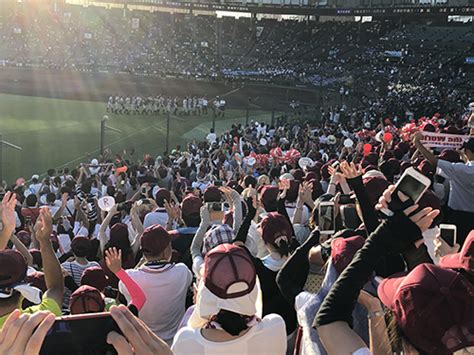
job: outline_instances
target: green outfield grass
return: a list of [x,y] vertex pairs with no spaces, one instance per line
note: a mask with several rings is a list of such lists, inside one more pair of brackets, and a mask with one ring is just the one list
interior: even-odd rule
[[[105,113],[105,103],[0,94],[0,132],[5,140],[23,147],[21,152],[8,147],[3,148],[3,179],[10,183],[17,177],[22,176],[28,179],[35,173],[43,174],[48,168],[72,167],[87,160],[87,153],[91,157],[96,157],[99,151],[100,133],[100,121]],[[109,114],[108,125],[121,130],[122,133],[106,132],[106,146],[111,148],[113,152],[134,148],[136,159],[140,159],[145,152],[156,156],[165,150],[166,134],[166,116],[133,116]],[[200,140],[204,138],[212,124],[212,116],[210,112],[208,116],[171,117],[170,132],[170,147],[180,144],[185,144],[193,139]],[[233,123],[245,123],[246,110],[227,110],[225,118],[217,118],[216,129],[218,133],[228,128]],[[253,120],[271,122],[271,113],[260,111],[251,111],[250,116]]]

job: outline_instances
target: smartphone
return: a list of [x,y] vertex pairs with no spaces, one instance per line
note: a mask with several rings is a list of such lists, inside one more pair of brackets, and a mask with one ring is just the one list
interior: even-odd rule
[[40,354],[53,354],[61,352],[65,352],[69,354],[118,354],[111,345],[107,344],[106,339],[109,332],[114,331],[121,333],[119,328],[109,313],[103,313],[99,313],[75,315],[60,317],[56,318],[55,322],[47,333],[41,349]]
[[339,168],[340,163],[339,161],[335,161],[331,166],[335,169],[336,172]]
[[131,209],[133,202],[131,201],[125,201],[127,202],[119,203],[117,207],[117,211],[127,211],[127,212]]
[[457,240],[457,226],[453,224],[440,224],[439,229],[440,227],[440,236],[446,243],[452,247],[456,244]]
[[380,209],[386,216],[391,216],[395,213],[392,211],[398,211],[403,208],[403,204],[400,200],[398,196],[398,190],[410,198],[412,204],[416,204],[431,184],[430,179],[421,173],[414,169],[415,168],[409,167],[404,173],[400,179],[395,186],[395,191],[391,194],[392,200],[389,204],[388,209]]
[[319,206],[318,218],[319,224],[318,222],[320,233],[325,234],[335,234],[335,207],[334,202],[328,201],[330,202],[321,202]]
[[31,217],[32,216],[26,216],[25,219],[25,225],[31,225],[32,220]]
[[223,186],[223,184],[221,180],[218,180],[214,182],[214,186],[219,187]]

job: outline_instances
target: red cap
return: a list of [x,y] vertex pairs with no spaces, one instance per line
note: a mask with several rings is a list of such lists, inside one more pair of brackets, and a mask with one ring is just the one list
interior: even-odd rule
[[267,185],[263,186],[260,192],[260,200],[263,205],[266,206],[270,205],[277,202],[276,201],[279,193],[279,191],[278,187],[270,185]]
[[108,279],[104,271],[101,267],[97,266],[93,266],[86,269],[84,271],[81,278],[81,285],[88,285],[98,289],[98,290],[103,291],[108,284]]
[[474,230],[472,230],[467,237],[460,252],[455,254],[452,254],[442,257],[439,262],[439,266],[446,268],[457,269],[463,269],[473,274],[474,274]]
[[110,230],[110,240],[116,241],[118,242],[124,240],[129,240],[128,237],[129,237],[128,228],[126,224],[122,223],[115,223]]
[[35,271],[27,276],[25,279],[25,282],[30,284],[35,287],[39,289],[43,292],[47,292],[47,287],[45,281],[45,277],[44,273],[39,271]]
[[421,161],[417,168],[422,174],[428,177],[433,177],[436,172],[436,167],[435,167],[425,159],[426,160]]
[[241,297],[250,293],[254,289],[256,282],[256,271],[254,266],[247,251],[240,247],[230,244],[222,244],[209,251],[205,257],[203,278],[206,288],[216,296],[222,299],[227,299]]
[[170,245],[171,239],[169,234],[164,228],[157,224],[155,224],[145,229],[141,238],[141,247],[144,253],[153,256],[158,256]]
[[474,338],[472,328],[469,324],[474,320],[474,286],[461,274],[452,270],[429,264],[420,264],[408,274],[395,275],[382,281],[378,288],[378,295],[381,300],[395,315],[398,325],[407,339],[417,348],[428,354],[447,354],[474,345]]
[[200,210],[203,204],[201,199],[193,195],[189,195],[183,199],[181,207],[182,215],[187,216],[194,214],[200,214]]
[[21,282],[25,279],[27,271],[27,265],[23,256],[19,252],[8,249],[0,251],[0,287],[7,287]]
[[356,252],[364,245],[365,241],[363,237],[358,235],[353,237],[345,238],[335,238],[331,243],[331,260],[336,270],[340,275],[352,260]]
[[83,285],[73,292],[70,298],[70,310],[71,314],[77,314],[92,313],[103,312],[105,308],[105,304],[104,297],[101,292],[97,289],[93,287],[87,285]]
[[276,240],[281,237],[286,237],[288,244],[292,236],[292,229],[290,224],[286,217],[276,212],[270,212],[261,220],[262,236],[263,240],[268,244],[275,244]]
[[30,246],[31,242],[31,237],[29,232],[25,230],[22,230],[17,233],[16,234],[17,238],[28,248]]
[[204,200],[204,202],[208,203],[211,202],[221,202],[222,198],[222,194],[218,187],[212,185],[212,186],[207,187],[205,191],[203,196]]

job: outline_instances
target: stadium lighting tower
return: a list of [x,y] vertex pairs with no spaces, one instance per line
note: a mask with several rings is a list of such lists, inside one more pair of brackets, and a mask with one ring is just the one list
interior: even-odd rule
[[118,133],[122,133],[122,131],[120,130],[106,125],[107,120],[108,122],[109,117],[106,115],[104,115],[101,121],[100,140],[100,153],[102,156],[104,152],[105,140],[105,134],[106,130],[109,130]]
[[4,145],[20,151],[24,150],[23,149],[22,147],[16,145],[4,140],[2,134],[0,134],[0,183],[4,182],[3,181],[3,147]]

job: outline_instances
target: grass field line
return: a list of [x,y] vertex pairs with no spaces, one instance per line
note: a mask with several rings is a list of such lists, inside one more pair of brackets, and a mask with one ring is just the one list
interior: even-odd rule
[[[162,131],[163,130],[156,126],[158,125],[156,124],[161,123],[163,122],[155,122],[155,123],[149,126],[143,128],[137,131],[126,136],[116,140],[104,146],[104,148],[107,148],[115,144],[128,139],[129,138],[141,133],[144,131],[154,128],[160,131]],[[79,157],[55,167],[56,170],[67,166],[73,163],[81,160],[87,157],[87,154],[84,154]],[[100,151],[100,146],[99,148],[87,153],[91,155]],[[44,173],[40,175],[45,175],[45,173]]]

